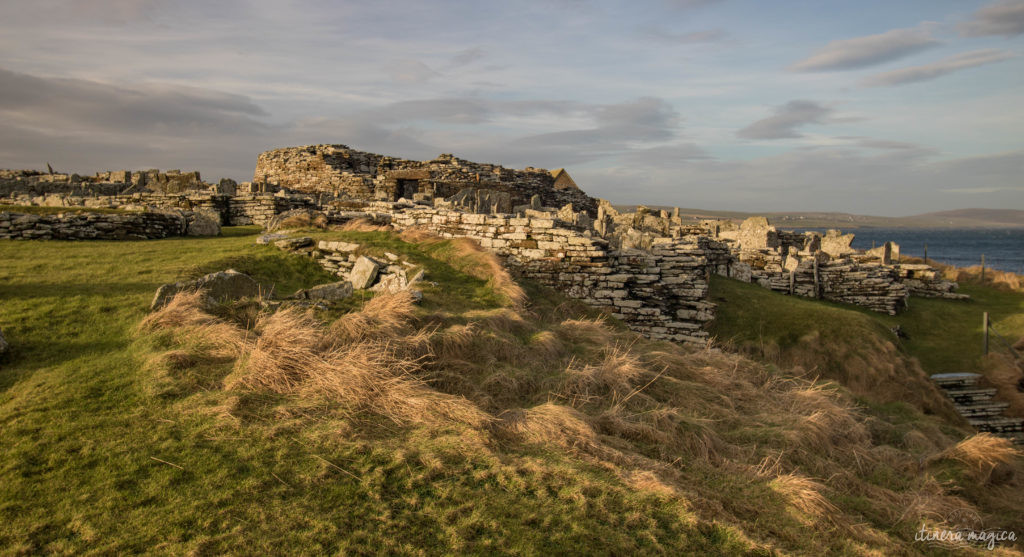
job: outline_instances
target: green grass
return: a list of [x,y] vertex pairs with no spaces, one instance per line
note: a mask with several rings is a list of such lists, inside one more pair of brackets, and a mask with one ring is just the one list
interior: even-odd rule
[[[225,229],[223,237],[114,242],[0,242],[0,324],[13,349],[0,370],[0,554],[80,553],[265,554],[356,553],[421,554],[442,552],[551,554],[589,550],[601,554],[703,552],[735,555],[748,547],[726,527],[693,523],[684,501],[630,489],[599,467],[551,454],[518,457],[470,456],[459,450],[460,431],[427,432],[362,421],[352,425],[359,433],[313,428],[267,427],[256,406],[248,418],[244,405],[231,411],[242,417],[241,426],[229,428],[209,414],[214,398],[199,398],[189,414],[171,400],[148,395],[150,341],[138,341],[134,332],[157,286],[229,263],[286,292],[328,278],[307,260],[254,244],[255,228]],[[446,280],[445,287],[428,287],[427,300],[439,305],[450,299],[465,307],[492,307],[495,296],[486,294],[484,283],[387,235],[351,233],[344,236],[407,256],[426,266],[433,280]]]
[[[600,439],[628,455],[636,469],[663,471],[676,492],[639,488],[623,479],[628,465],[584,457],[556,443],[515,443],[460,423],[399,425],[372,413],[353,415],[322,401],[263,391],[232,391],[199,380],[178,391],[154,389],[154,356],[175,346],[172,332],[139,335],[136,330],[158,285],[231,267],[251,274],[265,286],[283,294],[335,279],[306,258],[254,243],[256,227],[225,228],[222,237],[113,242],[0,242],[0,325],[13,348],[0,369],[0,554],[80,553],[255,554],[767,554],[763,546],[791,553],[857,554],[862,547],[827,522],[801,515],[748,467],[767,455],[788,451],[801,420],[788,406],[820,396],[812,393],[795,398],[772,392],[786,408],[763,407],[753,382],[764,368],[731,355],[700,353],[693,362],[675,351],[670,376],[635,385],[630,398],[594,399],[580,407],[609,428]],[[552,385],[565,380],[565,358],[590,363],[607,347],[588,339],[570,342],[552,363],[535,354],[529,365],[513,368],[515,356],[557,333],[562,320],[593,316],[548,289],[527,284],[529,325],[478,331],[479,359],[447,372],[453,395],[525,408],[546,401]],[[393,252],[428,271],[420,315],[435,327],[457,328],[469,319],[501,318],[505,301],[450,242],[410,244],[387,232],[317,232],[316,238],[357,240],[367,253]],[[814,330],[813,320],[828,322],[834,335],[885,335],[886,321],[848,308],[809,301],[787,314],[802,327],[785,333],[756,310],[730,315],[727,300],[718,300],[730,320],[759,326],[746,338],[752,342],[773,335],[796,342]],[[705,431],[737,447],[734,458],[714,462],[643,439],[644,429],[622,435],[597,418],[612,407],[624,409],[620,424],[641,423],[668,404],[686,416],[671,433],[688,440]],[[871,421],[872,436],[899,444],[920,419],[903,405],[881,405],[872,413],[892,422]],[[801,440],[789,458],[823,479],[855,465],[830,461]],[[764,298],[741,284],[732,292],[715,284],[717,296],[783,312],[794,299]],[[895,537],[877,542],[883,550],[904,547],[911,524],[890,524],[863,511],[880,532],[892,527]],[[614,342],[635,343],[639,359],[675,348],[638,339],[613,325]],[[914,479],[882,469],[871,472],[874,483],[903,490]],[[842,511],[853,514],[866,503],[852,494]]]
[[[711,287],[713,299],[719,306],[712,332],[721,339],[754,345],[765,342],[784,347],[792,346],[807,334],[819,332],[825,342],[863,342],[869,338],[882,338],[898,342],[889,329],[899,325],[909,338],[898,341],[907,355],[918,359],[927,373],[974,372],[980,368],[983,354],[982,315],[988,311],[993,326],[1011,345],[1024,336],[1024,293],[966,284],[958,292],[970,295],[970,300],[950,300],[910,297],[908,310],[896,316],[888,316],[850,305],[790,297],[752,285],[716,276]],[[1006,349],[994,337],[990,341],[990,351]]]
[[0,212],[40,215],[73,214],[95,213],[102,214],[122,214],[128,211],[120,209],[95,207],[59,207],[35,206],[0,205]]
[[[902,326],[910,338],[903,343],[908,353],[920,360],[924,368],[932,373],[973,372],[979,370],[979,360],[983,355],[983,313],[988,312],[992,325],[1011,345],[1024,336],[1024,293],[1001,290],[984,286],[964,284],[958,292],[970,295],[972,300],[958,301],[912,297],[908,311],[892,320]],[[993,336],[990,340],[990,351],[1006,352],[1006,347]]]

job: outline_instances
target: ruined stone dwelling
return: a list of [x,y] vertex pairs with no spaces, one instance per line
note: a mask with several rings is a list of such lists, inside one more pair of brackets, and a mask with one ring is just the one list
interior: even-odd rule
[[597,202],[581,190],[563,168],[553,171],[528,167],[521,170],[510,169],[499,165],[472,162],[445,153],[430,161],[415,161],[354,150],[344,145],[325,145],[321,144],[267,151],[259,155],[253,179],[253,184],[263,184],[309,194],[326,194],[330,196],[360,200],[396,201],[400,199],[419,200],[451,197],[468,188],[507,194],[509,199],[502,212],[511,212],[516,205],[527,205],[535,194],[545,206],[560,207],[571,203],[576,210],[594,213]]
[[[901,264],[897,245],[889,244],[865,253],[850,248],[853,235],[831,231],[825,235],[777,230],[763,218],[752,218],[739,225],[721,220],[686,225],[675,211],[654,212],[640,206],[634,213],[620,213],[609,202],[588,197],[562,168],[554,171],[530,168],[515,171],[497,165],[473,163],[446,154],[430,161],[412,161],[352,150],[342,145],[316,145],[268,151],[259,156],[253,183],[205,184],[196,174],[118,171],[89,178],[18,171],[0,172],[0,184],[11,190],[0,202],[11,204],[108,207],[179,211],[181,216],[164,226],[160,217],[108,217],[72,215],[42,218],[12,215],[0,220],[0,238],[90,238],[153,237],[189,233],[191,214],[208,214],[223,225],[272,224],[294,211],[317,212],[324,222],[337,224],[361,217],[400,228],[423,227],[445,237],[469,237],[500,256],[513,273],[539,281],[585,303],[608,310],[634,330],[654,339],[701,343],[708,339],[703,327],[713,316],[714,306],[709,300],[709,274],[718,273],[788,294],[855,304],[892,315],[907,306],[908,295],[955,297],[955,285],[928,266]],[[193,190],[171,192],[181,180],[197,186]],[[52,193],[53,184],[65,186],[64,193]]]

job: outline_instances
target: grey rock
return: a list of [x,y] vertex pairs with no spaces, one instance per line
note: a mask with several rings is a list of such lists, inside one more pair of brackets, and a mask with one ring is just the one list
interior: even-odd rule
[[257,238],[256,243],[260,245],[267,245],[277,241],[282,240],[288,238],[288,234],[272,233],[267,234],[263,234]]
[[360,256],[356,261],[349,275],[351,281],[354,288],[359,289],[364,289],[373,285],[381,266],[379,263],[365,256]]
[[157,291],[151,304],[151,310],[159,309],[168,303],[177,293],[185,291],[205,291],[207,300],[210,304],[223,301],[260,296],[260,285],[253,279],[247,275],[231,269],[223,271],[209,274],[195,280],[162,285]]
[[8,352],[10,348],[10,346],[3,335],[2,330],[0,330],[0,356]]
[[347,281],[341,281],[332,283],[318,285],[306,290],[299,290],[292,298],[313,300],[332,301],[342,300],[351,296],[353,292],[353,286],[351,282]]
[[315,243],[311,237],[300,237],[298,238],[288,238],[275,241],[274,245],[280,248],[288,251],[292,251],[311,246]]
[[197,211],[188,217],[188,222],[186,232],[187,236],[216,236],[220,234],[221,228],[218,216],[214,213],[210,213],[203,211]]
[[404,274],[393,274],[389,273],[382,276],[379,282],[370,289],[375,292],[394,293],[406,289],[408,284]]

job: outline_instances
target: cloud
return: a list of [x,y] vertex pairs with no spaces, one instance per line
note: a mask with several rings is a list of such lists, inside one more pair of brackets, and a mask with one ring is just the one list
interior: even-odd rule
[[973,37],[979,36],[1000,35],[1009,37],[1024,34],[1024,0],[1001,0],[988,5],[981,8],[974,13],[971,19],[960,24],[958,28],[962,35]]
[[[795,150],[782,154],[746,160],[696,159],[681,160],[675,166],[625,164],[617,167],[594,169],[570,169],[575,180],[589,194],[620,203],[638,203],[759,212],[829,210],[865,214],[897,216],[963,207],[963,190],[972,189],[977,195],[969,200],[973,207],[1020,207],[1024,202],[1019,177],[1024,171],[1024,151],[942,160],[934,156],[924,157],[912,150],[864,151],[847,147],[830,147],[811,151]],[[622,187],[642,183],[642,187]]]
[[273,132],[273,127],[266,123],[267,113],[247,97],[199,88],[157,84],[118,86],[89,80],[39,77],[0,69],[0,164],[18,167],[38,167],[40,158],[50,159],[63,168],[96,168],[97,163],[108,168],[136,168],[144,166],[180,167],[184,165],[203,165],[225,175],[236,175],[242,169],[224,161],[253,159],[256,150]]
[[721,2],[723,0],[665,0],[665,3],[671,8],[686,10],[697,8],[714,4]]
[[393,60],[387,70],[392,80],[398,83],[410,85],[415,84],[422,84],[441,75],[420,60]]
[[453,68],[467,65],[484,58],[484,50],[478,46],[463,50],[455,54],[451,59],[449,66]]
[[867,87],[891,86],[931,80],[956,71],[1009,59],[1013,57],[1012,53],[1006,51],[994,49],[984,49],[958,54],[930,64],[899,69],[870,76],[862,82]]
[[795,131],[800,126],[817,123],[825,123],[833,113],[833,109],[821,105],[812,101],[804,100],[793,100],[775,109],[775,114],[751,124],[736,132],[736,136],[747,139],[773,139],[796,138],[803,136]]
[[639,30],[639,34],[644,37],[661,41],[666,43],[679,44],[690,44],[713,43],[721,42],[727,38],[728,34],[723,29],[713,29],[697,31],[683,32],[674,32],[663,27],[655,26],[648,26]]
[[141,85],[126,87],[79,79],[43,78],[0,69],[0,109],[8,118],[44,127],[93,128],[160,133],[236,130],[246,132],[263,126],[256,117],[268,116],[266,112],[247,97],[194,87],[163,85]]
[[790,69],[795,71],[806,72],[858,69],[902,58],[940,44],[937,40],[931,37],[926,26],[917,28],[895,29],[879,34],[862,37],[832,41],[808,58],[792,65]]
[[487,123],[507,117],[518,117],[548,114],[563,116],[576,114],[593,116],[599,107],[572,101],[539,100],[507,101],[473,97],[449,97],[396,102],[360,112],[357,117],[363,120],[389,124],[406,124],[412,122],[433,122],[445,124],[462,124],[471,125]]

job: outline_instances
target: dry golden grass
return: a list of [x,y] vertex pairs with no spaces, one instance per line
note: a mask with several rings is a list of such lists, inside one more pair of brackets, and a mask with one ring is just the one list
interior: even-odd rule
[[786,473],[778,476],[769,482],[769,486],[787,500],[790,505],[803,513],[816,518],[827,518],[838,513],[838,508],[834,505],[822,494],[825,488],[820,482],[794,473]]
[[637,356],[631,353],[628,347],[613,345],[605,349],[600,363],[580,365],[574,360],[565,371],[566,379],[560,394],[570,401],[570,405],[575,407],[597,399],[607,403],[616,404],[638,391],[633,390],[645,372]]
[[1024,393],[1019,388],[1020,383],[1024,377],[1024,360],[1016,359],[1004,352],[987,354],[982,361],[982,373],[988,382],[997,389],[996,399],[1011,404],[1005,413],[1010,416],[1024,418]]
[[167,304],[144,318],[138,328],[140,332],[152,332],[160,330],[171,330],[182,344],[189,346],[192,351],[199,352],[215,358],[236,356],[245,344],[247,332],[206,312],[203,292],[180,292]]
[[570,342],[577,343],[585,343],[602,346],[609,344],[616,333],[607,324],[603,318],[593,318],[591,319],[569,319],[562,321],[555,331],[561,337]]
[[308,213],[292,216],[282,220],[273,230],[284,230],[310,228],[326,229],[328,225],[328,219],[325,214],[317,212],[318,213]]
[[1009,440],[987,433],[978,433],[935,455],[928,458],[927,463],[951,459],[961,462],[971,471],[980,477],[987,478],[994,468],[1002,464],[1009,464],[1022,456],[1021,451],[1015,448]]
[[1009,272],[988,268],[984,269],[984,283],[981,279],[981,265],[963,268],[953,267],[944,267],[943,272],[943,277],[957,282],[981,284],[1003,290],[1020,292],[1024,291],[1024,276]]
[[[729,500],[694,510],[705,520],[722,521],[742,529],[744,507],[775,513],[813,533],[843,532],[869,547],[893,547],[891,528],[912,528],[922,520],[940,520],[953,509],[977,510],[977,503],[962,496],[963,485],[934,479],[932,466],[961,466],[976,478],[1014,460],[1017,453],[1003,441],[981,435],[956,445],[940,431],[910,430],[896,446],[876,441],[877,429],[844,389],[832,384],[774,371],[741,356],[712,348],[696,349],[649,341],[611,327],[601,319],[552,319],[510,308],[420,317],[407,292],[379,296],[327,325],[296,309],[261,316],[251,333],[203,313],[198,297],[184,295],[147,319],[143,328],[199,331],[225,327],[236,346],[234,369],[222,383],[229,393],[272,392],[291,397],[276,411],[283,421],[300,423],[315,405],[333,405],[350,418],[369,413],[434,431],[460,423],[466,452],[527,444],[559,451],[602,467],[637,489],[703,502]],[[163,354],[160,361],[166,369],[191,369],[201,357],[187,345]],[[843,501],[850,498],[870,500],[875,508],[868,520]],[[757,489],[771,489],[780,496],[774,503],[742,500]],[[702,486],[709,476],[726,483],[728,495]],[[1005,481],[984,493],[1018,485]],[[873,381],[899,372],[885,369]],[[226,409],[232,417],[242,411]]]
[[330,327],[330,335],[335,343],[342,344],[370,338],[394,338],[408,332],[412,318],[416,310],[414,298],[408,290],[402,290],[391,293],[380,293],[366,302],[360,311],[348,313],[336,320]]
[[495,430],[499,435],[514,438],[522,442],[559,447],[592,454],[601,452],[597,434],[587,422],[585,416],[576,410],[565,406],[552,403],[546,403],[532,408],[511,410],[499,415],[494,425]]

